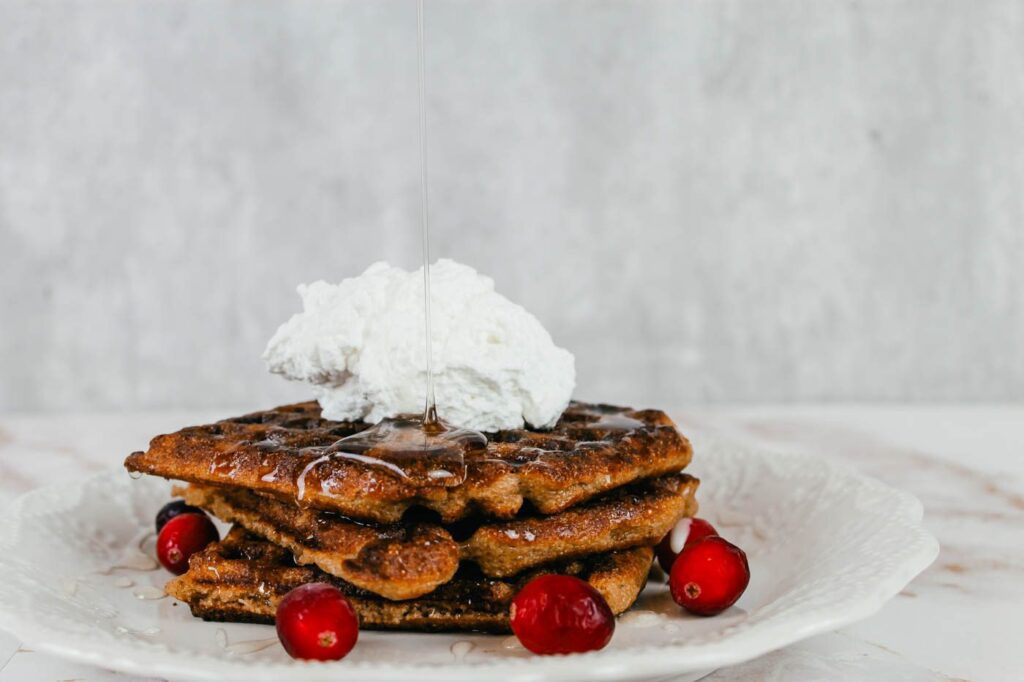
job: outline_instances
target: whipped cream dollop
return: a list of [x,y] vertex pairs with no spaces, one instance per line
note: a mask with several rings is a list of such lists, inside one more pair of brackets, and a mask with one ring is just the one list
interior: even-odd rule
[[[269,342],[263,357],[272,372],[313,384],[325,419],[376,422],[386,417],[423,411],[426,392],[426,354],[422,269],[411,272],[378,261],[361,275],[333,284],[320,281],[298,287],[304,308],[279,328]],[[568,404],[575,385],[574,355],[555,345],[549,333],[532,314],[495,291],[493,281],[465,265],[443,258],[431,267],[432,363],[438,416],[453,425],[489,432],[529,425],[536,428],[552,427]]]

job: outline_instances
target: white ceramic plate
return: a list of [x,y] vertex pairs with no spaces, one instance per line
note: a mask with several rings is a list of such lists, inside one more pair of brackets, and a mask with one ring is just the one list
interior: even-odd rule
[[342,662],[326,664],[292,661],[282,650],[271,626],[207,623],[190,616],[187,606],[158,596],[169,575],[153,563],[151,529],[155,512],[168,500],[168,483],[156,479],[133,480],[119,470],[74,485],[44,488],[25,495],[0,521],[0,623],[34,647],[67,658],[127,672],[191,680],[274,680],[477,681],[487,676],[503,680],[632,680],[654,678],[693,679],[714,669],[744,661],[812,635],[837,628],[871,615],[937,557],[938,542],[921,527],[922,507],[915,498],[822,458],[756,451],[706,438],[695,438],[702,512],[724,535],[747,551],[752,571],[751,585],[736,606],[713,619],[688,616],[672,603],[664,584],[650,584],[633,610],[621,618],[611,645],[599,652],[561,657],[533,657],[508,636],[411,634],[363,632],[354,651]]

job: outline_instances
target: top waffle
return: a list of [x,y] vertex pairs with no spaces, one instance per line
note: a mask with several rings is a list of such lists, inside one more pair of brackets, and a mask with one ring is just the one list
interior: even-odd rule
[[284,500],[298,501],[301,506],[340,513],[349,517],[387,523],[399,521],[408,508],[415,505],[436,511],[446,523],[478,513],[504,519],[513,518],[527,500],[542,514],[558,513],[582,501],[637,480],[678,472],[690,462],[693,449],[663,412],[573,402],[550,432],[519,429],[489,434],[486,451],[467,453],[465,482],[455,487],[413,485],[376,467],[347,458],[324,456],[334,442],[367,428],[368,424],[322,420],[317,402],[305,402],[194,427],[154,438],[148,451],[131,454],[124,463],[128,470],[197,483],[243,488]]

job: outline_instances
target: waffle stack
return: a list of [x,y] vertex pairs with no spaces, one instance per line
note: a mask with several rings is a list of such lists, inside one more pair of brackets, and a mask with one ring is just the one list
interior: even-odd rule
[[233,525],[224,539],[192,557],[188,572],[167,584],[168,594],[188,604],[194,615],[210,620],[273,622],[277,604],[289,590],[307,582],[329,582],[345,592],[366,629],[508,631],[508,605],[520,587],[537,575],[554,572],[577,576],[594,585],[617,615],[631,606],[646,582],[655,544],[683,517],[695,514],[697,480],[679,472],[689,463],[693,451],[665,413],[572,402],[553,431],[511,430],[488,435],[487,449],[467,453],[465,479],[418,486],[373,464],[331,455],[331,445],[368,427],[364,424],[323,420],[315,401],[282,407],[156,437],[147,452],[133,453],[125,462],[129,470],[186,482],[174,491],[188,502]]

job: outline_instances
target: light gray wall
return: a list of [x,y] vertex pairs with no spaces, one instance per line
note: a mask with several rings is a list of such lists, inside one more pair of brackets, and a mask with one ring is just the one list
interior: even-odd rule
[[[577,353],[581,397],[672,406],[683,402],[845,399],[1024,400],[1024,4],[1016,0],[709,0],[678,2],[427,2],[430,162],[435,254],[465,261],[496,278],[499,290],[536,313],[560,343]],[[0,409],[83,409],[264,404],[304,394],[263,371],[259,353],[275,327],[297,308],[296,283],[352,275],[377,258],[415,267],[419,256],[414,4],[410,2],[0,1]]]

